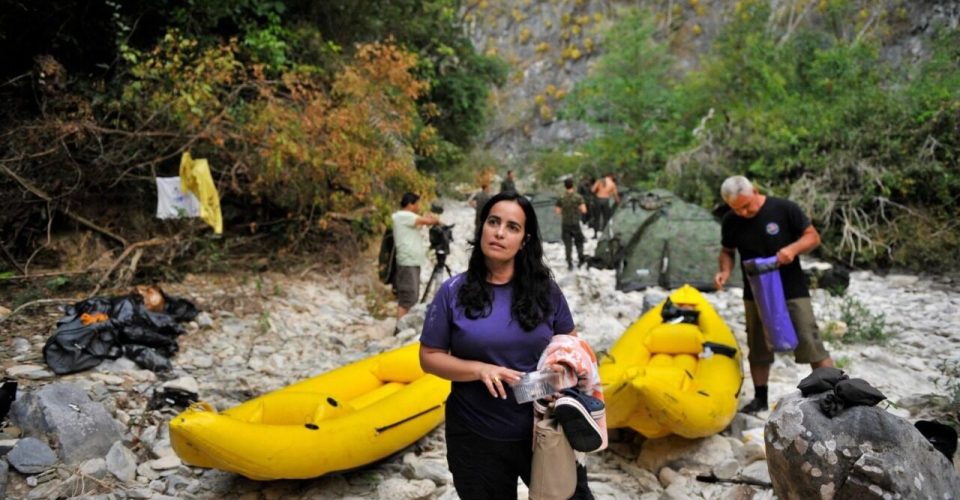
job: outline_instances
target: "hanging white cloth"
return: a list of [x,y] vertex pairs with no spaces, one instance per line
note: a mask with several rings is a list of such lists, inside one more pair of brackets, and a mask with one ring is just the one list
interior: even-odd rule
[[181,181],[179,176],[175,177],[156,177],[157,191],[157,218],[163,219],[187,217],[200,217],[200,204],[198,198],[192,193],[188,192],[184,193],[181,188]]

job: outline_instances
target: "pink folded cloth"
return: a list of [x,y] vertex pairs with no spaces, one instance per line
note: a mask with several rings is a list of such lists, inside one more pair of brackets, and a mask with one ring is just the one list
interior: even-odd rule
[[[569,335],[554,335],[538,361],[538,370],[552,364],[558,364],[566,367],[577,376],[577,382],[576,389],[585,394],[603,401],[604,397],[600,380],[597,359],[592,349],[586,341],[580,337]],[[606,418],[605,413],[595,420],[601,430],[602,444],[596,451],[600,451],[606,448],[608,444]],[[545,415],[535,410],[534,415],[534,425]]]

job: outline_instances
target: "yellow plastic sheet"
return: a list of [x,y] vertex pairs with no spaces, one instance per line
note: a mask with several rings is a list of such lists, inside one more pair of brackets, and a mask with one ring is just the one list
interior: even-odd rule
[[218,193],[213,180],[208,163],[206,159],[192,159],[190,152],[184,152],[181,159],[180,170],[181,190],[185,192],[191,192],[197,197],[200,203],[200,217],[213,228],[216,234],[222,234],[223,226]]

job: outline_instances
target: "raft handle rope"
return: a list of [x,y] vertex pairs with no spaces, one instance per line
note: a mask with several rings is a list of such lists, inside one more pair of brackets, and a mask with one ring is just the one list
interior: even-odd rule
[[732,358],[736,356],[737,352],[737,348],[722,344],[718,343],[710,342],[704,342],[703,347],[705,351],[709,349],[712,353],[725,356]]
[[391,429],[435,410],[442,407],[442,404],[439,404],[432,407],[393,423],[382,427],[376,428],[375,430],[377,434],[381,433],[384,431]]

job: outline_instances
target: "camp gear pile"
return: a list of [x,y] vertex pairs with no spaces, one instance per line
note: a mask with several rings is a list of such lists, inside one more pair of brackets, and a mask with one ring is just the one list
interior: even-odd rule
[[198,313],[196,306],[184,299],[169,297],[157,289],[149,290],[142,289],[128,295],[114,298],[96,297],[84,300],[67,307],[64,316],[57,323],[57,329],[44,345],[43,352],[45,362],[57,374],[67,374],[85,370],[97,366],[105,359],[115,359],[123,355],[137,363],[140,367],[154,371],[166,371],[172,368],[169,358],[176,354],[179,348],[176,338],[185,332],[178,322],[192,320]]
[[833,391],[818,402],[823,415],[833,418],[847,408],[855,406],[874,406],[887,398],[882,393],[863,379],[850,378],[841,370],[831,367],[819,367],[797,385],[804,397],[825,392]]

